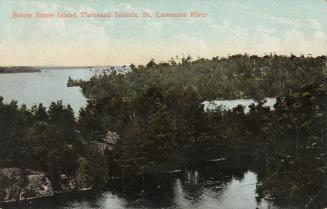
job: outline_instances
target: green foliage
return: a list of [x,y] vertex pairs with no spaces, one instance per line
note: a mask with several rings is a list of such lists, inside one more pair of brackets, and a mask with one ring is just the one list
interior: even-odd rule
[[52,103],[48,111],[43,105],[33,106],[29,111],[24,104],[20,108],[15,101],[8,104],[4,103],[1,97],[0,108],[0,167],[14,167],[27,168],[46,172],[52,181],[55,188],[59,188],[60,176],[64,174],[75,177],[75,173],[82,167],[79,159],[81,154],[83,156],[85,152],[76,130],[76,123],[72,109],[69,105],[65,106],[62,102]]
[[78,185],[81,188],[91,185],[94,180],[93,178],[94,174],[92,170],[93,170],[91,163],[87,158],[83,157],[79,157],[78,160],[78,167],[76,170],[75,178]]
[[152,86],[163,87],[167,93],[177,88],[181,88],[189,86],[195,88],[200,94],[204,100],[208,100],[220,98],[228,99],[243,98],[258,98],[284,96],[299,89],[303,84],[314,82],[322,82],[326,81],[326,57],[324,56],[315,58],[307,57],[268,55],[263,57],[244,55],[234,55],[227,58],[214,57],[212,60],[200,59],[192,61],[190,57],[181,60],[172,58],[169,63],[156,63],[153,59],[145,66],[132,67],[132,72],[125,75],[111,75],[95,76],[88,82],[78,82],[86,96],[92,99],[97,99],[115,95],[130,96],[141,93],[143,89]]
[[269,157],[266,157],[266,167],[265,176],[267,184],[276,184],[276,182],[281,182],[285,185],[277,192],[285,197],[300,197],[307,193],[313,194],[321,189],[324,184],[324,178],[326,178],[326,140],[325,131],[327,127],[326,104],[327,100],[326,91],[323,90],[323,85],[305,85],[297,92],[287,97],[278,100],[276,107],[276,111],[270,113],[268,117],[270,123],[265,123],[261,124],[261,128],[265,136],[266,142],[266,148],[271,153]]

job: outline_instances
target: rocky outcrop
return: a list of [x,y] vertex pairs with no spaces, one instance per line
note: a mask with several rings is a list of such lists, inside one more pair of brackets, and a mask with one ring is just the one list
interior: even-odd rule
[[43,173],[35,173],[37,174],[28,175],[27,180],[27,184],[21,191],[20,198],[21,200],[38,198],[41,197],[52,196],[53,194],[53,190],[52,185],[50,181],[47,177],[45,177]]
[[2,168],[0,171],[0,202],[7,202],[37,198],[49,196],[52,196],[54,192],[50,181],[45,175],[45,173],[37,171],[28,170],[24,170],[17,168]]
[[114,145],[115,145],[120,138],[120,137],[117,133],[109,131],[108,131],[106,135],[103,140],[106,143],[113,146]]
[[[55,191],[50,180],[44,172],[29,170],[30,169],[10,168],[0,168],[0,202],[11,202],[15,201],[33,199],[45,197],[52,196],[56,193],[68,192],[75,191],[88,190],[92,188],[87,185],[81,185],[81,183],[73,177],[67,176],[64,174],[60,175],[59,189]],[[108,173],[108,160],[111,156],[106,154],[110,153],[119,139],[119,135],[113,132],[108,131],[106,135],[101,142],[97,141],[93,141],[88,144],[88,150],[97,162],[99,167],[104,170],[105,173]]]
[[94,154],[102,157],[104,156],[106,152],[108,152],[112,151],[114,146],[120,138],[118,134],[114,132],[108,131],[106,135],[102,140],[101,142],[97,141],[93,141],[89,142],[88,147],[91,154]]
[[86,187],[77,186],[76,181],[73,177],[67,176],[63,173],[60,177],[60,186],[59,190],[54,190],[51,181],[46,177],[46,173],[27,169],[13,168],[2,168],[0,171],[0,202],[11,202],[23,200],[35,199],[39,198],[52,196],[56,193],[72,192],[73,191],[88,190],[92,188]]

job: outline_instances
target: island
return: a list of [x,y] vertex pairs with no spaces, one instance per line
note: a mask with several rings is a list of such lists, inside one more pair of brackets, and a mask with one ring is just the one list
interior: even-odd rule
[[41,70],[33,67],[21,66],[14,66],[12,67],[0,67],[0,74],[3,73],[26,73],[41,72]]

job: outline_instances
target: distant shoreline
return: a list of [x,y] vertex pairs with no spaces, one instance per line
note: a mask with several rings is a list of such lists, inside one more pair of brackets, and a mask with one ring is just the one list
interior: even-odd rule
[[122,68],[129,69],[129,65],[107,65],[103,66],[0,66],[0,74],[3,73],[18,73],[23,72],[21,73],[30,72],[40,72],[43,70],[49,70],[53,69],[58,70],[65,70],[84,69],[90,69],[88,70],[97,69],[108,69],[115,68],[113,69]]
[[41,70],[36,68],[30,67],[16,66],[18,67],[0,67],[0,74],[4,74],[21,73],[28,73],[41,72]]

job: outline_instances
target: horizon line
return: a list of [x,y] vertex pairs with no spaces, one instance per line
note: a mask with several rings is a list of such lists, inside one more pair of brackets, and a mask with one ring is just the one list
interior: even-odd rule
[[[266,56],[282,56],[289,57],[293,56],[298,57],[312,58],[325,57],[327,56],[327,51],[326,54],[316,55],[312,55],[311,53],[307,53],[306,55],[302,53],[296,54],[297,53],[283,54],[278,54],[274,52],[274,53],[268,52],[270,53],[264,53],[264,55],[251,54],[245,53],[241,53],[229,54],[226,56],[212,56],[211,58],[201,57],[197,57],[196,59],[192,59],[190,60],[195,61],[200,59],[204,59],[211,60],[216,57],[221,58],[225,58],[225,59],[238,55],[247,56],[251,57],[252,56],[256,56],[260,58],[262,58]],[[57,68],[62,68],[66,67],[71,68],[85,68],[98,67],[119,66],[129,66],[135,63],[130,63],[128,64],[116,64],[96,65],[52,65],[54,64],[48,65],[0,65],[0,67],[25,67],[46,68],[52,68],[50,67]],[[153,60],[157,63],[166,63],[170,60],[163,61],[159,61],[153,58],[150,58],[149,61],[148,61],[143,64],[135,64],[135,66],[145,65],[149,62]],[[172,58],[177,58],[177,56],[180,60],[182,58],[186,58],[191,55],[185,56],[186,55],[180,56],[176,55],[171,57]]]

